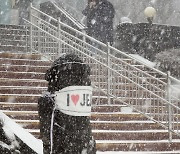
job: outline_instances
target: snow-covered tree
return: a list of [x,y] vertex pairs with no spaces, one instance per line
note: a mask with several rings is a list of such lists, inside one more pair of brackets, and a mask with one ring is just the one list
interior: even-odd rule
[[170,49],[172,50],[168,50],[158,53],[156,56],[157,67],[164,72],[170,71],[171,75],[175,77],[180,78],[180,49]]

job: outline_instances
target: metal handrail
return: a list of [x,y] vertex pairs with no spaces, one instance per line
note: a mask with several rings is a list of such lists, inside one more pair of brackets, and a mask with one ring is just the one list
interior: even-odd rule
[[[113,101],[117,103],[123,103],[130,106],[135,110],[152,120],[158,123],[165,128],[169,130],[169,132],[173,132],[180,136],[179,129],[179,121],[180,109],[177,105],[180,103],[180,99],[172,93],[172,87],[167,81],[175,81],[180,84],[180,81],[168,76],[164,73],[156,69],[146,66],[131,56],[126,54],[87,35],[49,16],[35,8],[31,6],[31,10],[30,18],[31,20],[26,22],[30,25],[31,51],[35,51],[48,56],[53,60],[57,58],[60,54],[65,53],[74,52],[82,58],[86,62],[92,65],[93,72],[91,78],[95,88],[104,92],[104,97],[107,98],[107,104],[111,104]],[[137,63],[142,65],[156,73],[160,75],[163,79],[157,78],[150,74],[132,65],[138,64]],[[58,25],[57,27],[52,25],[49,21],[45,21],[41,16],[45,16],[50,19]],[[115,54],[119,54],[121,58],[117,58]],[[100,105],[102,99],[99,97]],[[170,140],[173,135],[169,135]]]
[[83,25],[85,25],[83,23],[79,22],[82,18],[83,16],[82,12],[76,8],[70,5],[66,2],[65,2],[62,0],[54,0],[55,2],[53,3],[57,4],[57,6],[61,8],[67,12],[72,18],[75,18],[73,19],[78,21],[76,22],[78,22]]
[[[140,61],[134,57],[121,51],[117,49],[112,46],[108,46],[112,49],[110,50],[113,50],[119,54],[120,54],[126,57],[136,61],[140,64],[144,65],[145,66],[153,71],[154,71],[164,76],[165,78],[167,75],[167,74],[155,68],[153,68],[149,66],[145,63],[144,63],[141,61]],[[83,32],[81,32],[70,26],[59,21],[59,24],[66,27],[71,30],[75,32],[75,33],[79,33],[79,35],[81,35],[100,45],[102,46],[106,46],[107,45],[87,35]],[[31,8],[41,14],[44,15],[49,18],[55,22],[58,22],[58,20],[50,16],[39,10],[31,5]],[[170,79],[176,82],[178,83],[176,84],[180,84],[180,80],[177,79],[171,76],[170,75]]]
[[51,3],[61,12],[70,20],[81,30],[84,30],[86,28],[85,25],[84,25],[77,20],[72,17],[64,8],[59,6],[54,2],[48,1]]

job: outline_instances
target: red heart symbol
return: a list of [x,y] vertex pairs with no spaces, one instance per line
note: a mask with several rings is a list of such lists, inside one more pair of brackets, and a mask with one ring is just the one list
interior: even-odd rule
[[79,95],[71,95],[71,98],[74,104],[76,105],[79,100]]

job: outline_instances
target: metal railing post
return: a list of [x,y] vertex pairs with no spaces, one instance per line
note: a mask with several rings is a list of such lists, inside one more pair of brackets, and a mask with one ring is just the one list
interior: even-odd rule
[[85,33],[86,35],[86,32],[83,28],[82,32],[83,34],[82,39],[83,43],[82,41],[82,46],[85,48],[87,48],[85,44],[86,40]]
[[28,37],[29,37],[28,34],[28,26],[27,25],[25,26],[26,30],[26,37],[25,35],[26,39],[25,37],[26,45],[26,53],[28,53],[28,40],[29,42]]
[[[32,53],[32,26],[30,23],[30,31],[29,35],[30,45],[30,53]],[[32,18],[32,3],[30,3],[29,16],[30,20],[29,18],[30,22],[31,23],[33,23]]]
[[40,28],[39,30],[40,26],[40,23],[41,25],[40,20],[38,20],[38,24],[37,22],[39,29],[38,27],[38,45],[37,43],[38,47],[38,51],[40,54],[41,50],[41,46],[40,41],[41,43],[41,39],[40,36],[41,38],[40,32],[41,34]]
[[[61,21],[59,16],[58,21],[58,39],[61,39],[61,26],[60,21]],[[62,51],[62,45],[60,40],[58,40],[58,55],[59,53],[58,58],[62,52],[61,49]]]
[[169,138],[170,143],[172,140],[172,115],[171,100],[171,82],[170,77],[170,73],[168,70],[167,75],[167,98],[169,103],[168,106],[168,124]]
[[[84,34],[83,36],[83,39],[82,39],[84,43],[86,40],[86,38]],[[86,34],[86,32],[83,28],[82,33],[85,34]]]
[[[107,70],[107,88],[108,98],[108,102],[109,106],[111,102],[110,93],[110,89],[111,85],[110,87],[111,81],[111,73],[109,68]],[[111,66],[110,57],[110,46],[109,48],[110,44],[108,41],[107,46],[107,63],[108,67],[111,67],[110,64]]]

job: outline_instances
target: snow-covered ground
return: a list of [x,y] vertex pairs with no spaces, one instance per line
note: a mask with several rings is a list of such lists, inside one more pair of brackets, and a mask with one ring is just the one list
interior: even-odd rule
[[[38,154],[43,154],[42,141],[37,139],[20,126],[13,121],[15,120],[13,120],[8,117],[3,113],[0,110],[0,118],[4,120],[3,121],[7,129],[8,127],[9,131],[9,135],[12,135],[12,132],[17,136],[22,139],[24,143],[25,143],[30,147],[35,150]],[[170,154],[166,151],[159,152],[155,151],[147,152],[148,151],[144,152],[121,151],[108,151],[104,152],[100,151],[97,151],[97,154]],[[180,151],[171,151],[170,153],[172,154],[180,154]],[[98,140],[97,143],[102,142],[100,143],[106,142],[104,143],[112,142],[110,141]],[[163,140],[161,141],[157,141],[158,142],[168,142],[167,140]],[[117,143],[122,142],[122,141],[113,141],[113,143]],[[180,140],[174,140],[172,141],[180,142]],[[139,141],[130,141],[128,142],[135,142],[137,143]],[[125,142],[127,143],[127,141],[123,141]],[[155,141],[151,141],[154,143]]]
[[147,152],[131,152],[117,151],[113,151],[99,152],[98,150],[97,154],[180,154],[180,151],[176,151],[172,152],[173,151],[169,152],[165,151],[164,153],[163,151],[161,152],[153,151],[149,152],[145,151]]

